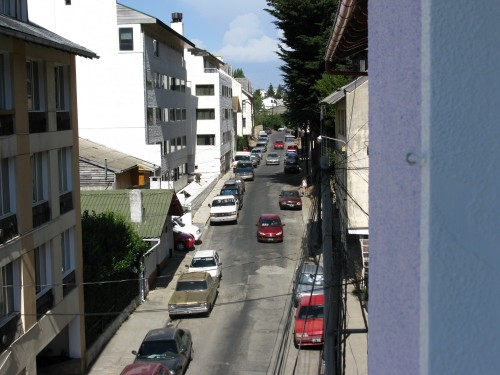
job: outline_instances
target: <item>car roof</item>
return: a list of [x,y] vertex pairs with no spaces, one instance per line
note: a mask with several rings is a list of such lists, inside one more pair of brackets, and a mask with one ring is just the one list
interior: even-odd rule
[[178,280],[181,281],[196,281],[205,280],[211,277],[209,273],[205,272],[191,272],[187,273],[184,273],[180,275]]
[[153,329],[149,331],[148,332],[145,337],[143,341],[156,341],[168,339],[173,339],[178,329],[179,328],[159,328],[157,329]]
[[232,198],[235,199],[234,195],[217,195],[212,198],[212,201],[216,199],[228,199]]
[[301,267],[300,273],[310,273],[315,274],[317,270],[317,274],[323,274],[323,268],[320,264],[319,266],[314,263],[304,263]]
[[324,305],[324,294],[318,294],[316,295],[308,295],[301,297],[300,302],[300,306],[305,306],[320,305]]
[[207,257],[216,256],[214,255],[218,252],[215,250],[210,250],[206,249],[208,250],[198,250],[194,252],[193,258],[203,257]]
[[258,217],[261,218],[279,218],[279,215],[275,214],[262,214]]

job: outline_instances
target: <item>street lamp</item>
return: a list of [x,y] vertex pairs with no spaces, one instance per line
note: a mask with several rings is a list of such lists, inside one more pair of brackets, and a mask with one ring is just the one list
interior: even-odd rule
[[[340,142],[344,144],[342,151],[346,151],[347,149],[347,142],[341,139],[334,138],[322,135],[319,135],[317,138],[317,142],[321,144],[322,138],[330,139],[331,140]],[[345,150],[344,148],[345,146]]]

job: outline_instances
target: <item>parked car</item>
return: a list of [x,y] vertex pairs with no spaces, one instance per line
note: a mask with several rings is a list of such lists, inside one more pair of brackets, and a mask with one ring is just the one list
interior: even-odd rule
[[282,242],[284,238],[283,228],[285,224],[281,222],[281,220],[279,216],[275,214],[262,214],[259,218],[256,225],[257,227],[257,240],[260,242]]
[[285,142],[295,142],[296,140],[295,136],[294,136],[290,134],[286,134],[285,138]]
[[251,153],[248,151],[237,151],[235,154],[233,162],[233,169],[235,169],[239,163],[240,162],[245,161],[247,162],[251,162],[251,157],[250,159]]
[[262,160],[264,152],[262,148],[258,147],[254,147],[251,152],[253,154],[257,155],[259,158],[259,164],[261,160]]
[[201,229],[197,226],[190,224],[185,223],[183,219],[184,215],[183,217],[177,216],[172,216],[172,222],[174,230],[179,231],[177,232],[182,232],[193,235],[194,238],[197,244],[200,241],[202,233]]
[[300,172],[300,168],[298,160],[298,158],[291,156],[289,156],[284,159],[284,173],[298,173]]
[[229,186],[223,186],[223,187],[220,191],[219,195],[222,196],[235,196],[238,202],[238,209],[241,209],[243,206],[243,195],[241,192],[239,187],[237,186],[227,187]]
[[210,205],[210,224],[212,225],[219,222],[232,222],[236,224],[238,221],[238,204],[237,199],[233,196],[214,196]]
[[309,295],[319,295],[324,294],[324,288],[323,267],[315,263],[305,262],[296,271],[294,281],[294,290],[293,295],[294,305],[298,307],[301,297]]
[[269,135],[272,133],[272,129],[268,127],[267,127],[263,129],[265,130],[264,131]]
[[301,210],[302,208],[302,200],[299,191],[295,189],[290,189],[288,190],[282,190],[279,195],[279,206],[282,210],[287,208],[290,209],[297,209]]
[[168,311],[171,318],[174,318],[180,315],[201,314],[205,314],[209,316],[215,303],[218,292],[219,280],[214,278],[207,272],[188,272],[180,275],[177,282],[175,290],[168,303]]
[[279,157],[278,153],[272,152],[273,153],[269,152],[266,158],[266,165],[279,165],[280,163],[280,155]]
[[293,335],[294,339],[294,346],[297,348],[305,346],[322,346],[324,343],[324,295],[311,295],[302,297],[296,310],[294,329]]
[[189,250],[193,248],[196,242],[193,235],[188,233],[178,231],[178,230],[174,229],[173,232],[174,242],[174,246],[176,250],[181,251]]
[[265,154],[266,151],[267,153],[267,141],[258,141],[256,145],[257,148],[261,148]]
[[235,172],[235,179],[241,179],[245,181],[252,181],[255,179],[255,175],[253,166],[251,162],[239,162],[234,172]]
[[284,141],[282,140],[276,140],[274,143],[274,149],[276,150],[280,149],[284,149]]
[[136,363],[127,365],[122,371],[119,375],[173,375],[173,372],[172,372],[160,363],[155,363]]
[[290,151],[295,151],[298,155],[298,150],[299,150],[297,145],[295,144],[291,144],[287,146],[287,152]]
[[159,363],[168,369],[175,375],[180,375],[185,373],[190,362],[194,355],[192,338],[190,330],[179,328],[161,328],[151,330],[146,334],[140,346],[138,351],[131,351],[136,357],[133,363]]
[[258,138],[258,142],[265,142],[266,144],[266,146],[269,140],[268,136],[267,135],[265,136],[261,136]]
[[243,180],[239,179],[238,180],[234,179],[229,179],[224,183],[223,187],[227,187],[231,188],[235,187],[239,189],[241,194],[244,194],[245,190],[245,184]]
[[207,272],[214,278],[220,280],[222,277],[222,263],[219,256],[218,252],[215,250],[197,250],[194,254],[190,264],[185,266],[188,268],[188,272],[198,272],[202,271]]
[[286,129],[286,127],[282,127],[284,126],[280,127],[276,130],[279,132],[284,132]]
[[260,163],[260,158],[255,154],[251,154],[251,156],[250,157],[254,168],[257,168]]

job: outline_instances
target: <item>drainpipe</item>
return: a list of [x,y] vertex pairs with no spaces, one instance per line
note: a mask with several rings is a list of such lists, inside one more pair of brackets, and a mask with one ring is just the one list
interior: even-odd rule
[[141,276],[139,280],[140,295],[141,299],[141,303],[145,301],[145,285],[146,281],[145,279],[144,260],[147,255],[148,255],[155,249],[160,245],[161,240],[159,238],[157,239],[144,239],[144,241],[152,242],[155,241],[157,242],[154,246],[149,249],[146,253],[141,256],[140,267]]

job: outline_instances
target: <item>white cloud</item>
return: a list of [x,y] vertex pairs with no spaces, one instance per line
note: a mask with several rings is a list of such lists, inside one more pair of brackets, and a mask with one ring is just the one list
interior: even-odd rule
[[278,41],[269,36],[265,35],[259,18],[253,13],[237,16],[230,24],[228,31],[224,34],[223,41],[223,47],[216,54],[223,56],[225,61],[265,62],[278,60],[276,53],[278,49]]

